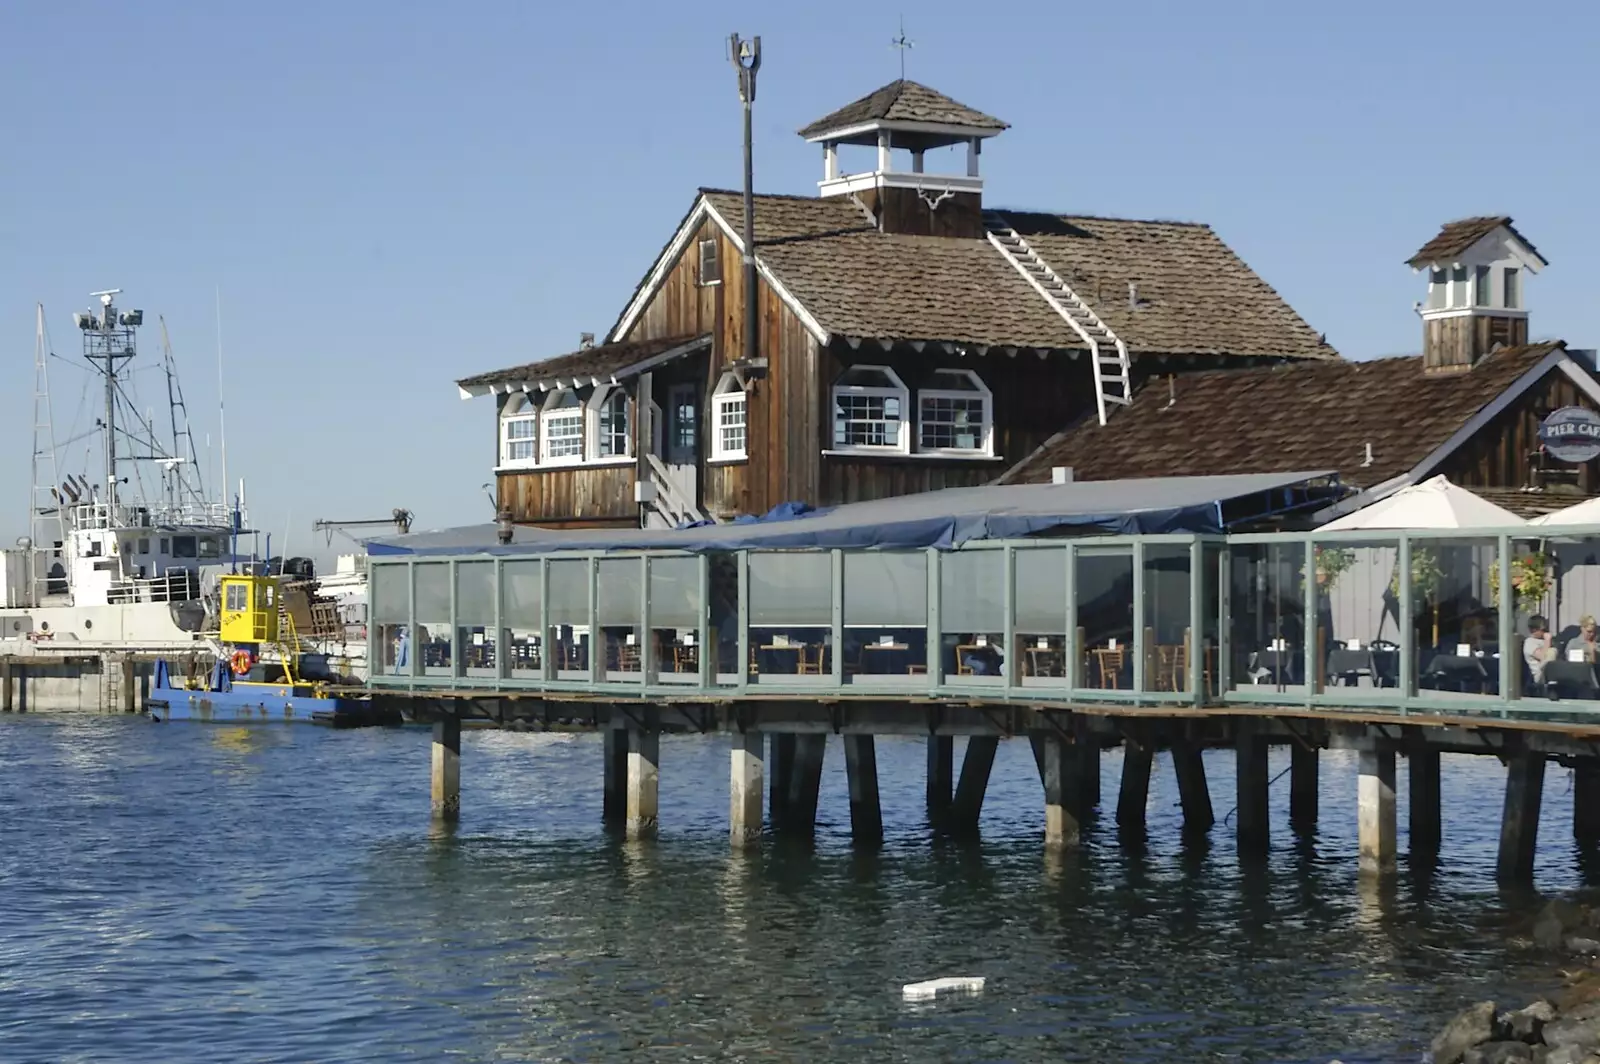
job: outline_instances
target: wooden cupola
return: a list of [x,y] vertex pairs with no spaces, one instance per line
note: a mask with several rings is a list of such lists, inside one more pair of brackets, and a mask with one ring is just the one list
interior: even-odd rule
[[1537,249],[1516,231],[1509,216],[1484,216],[1449,222],[1407,262],[1416,272],[1428,271],[1429,279],[1427,301],[1416,306],[1424,326],[1424,367],[1432,373],[1467,370],[1498,346],[1515,346],[1528,343],[1528,316],[1524,299],[1523,273],[1538,273],[1547,263]]
[[[982,141],[1007,129],[1007,123],[975,110],[917,82],[899,79],[803,128],[799,135],[824,147],[824,176],[819,185],[821,196],[855,196],[874,216],[883,232],[982,238],[982,180],[979,166]],[[965,173],[955,174],[928,173],[924,158],[930,150],[965,147]],[[873,169],[857,174],[841,169],[840,146],[867,147],[875,152]]]

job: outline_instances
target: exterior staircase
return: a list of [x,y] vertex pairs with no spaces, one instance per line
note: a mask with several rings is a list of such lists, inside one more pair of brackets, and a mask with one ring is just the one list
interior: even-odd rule
[[1084,342],[1089,351],[1096,393],[1097,410],[1100,424],[1107,424],[1108,405],[1128,405],[1132,397],[1130,360],[1126,345],[1008,223],[1003,215],[987,211],[984,219],[989,241],[1072,328]]

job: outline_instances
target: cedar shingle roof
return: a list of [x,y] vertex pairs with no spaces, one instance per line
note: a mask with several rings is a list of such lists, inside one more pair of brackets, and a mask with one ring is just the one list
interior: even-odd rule
[[1416,268],[1451,262],[1484,237],[1503,226],[1533,254],[1543,260],[1534,246],[1515,229],[1510,216],[1481,216],[1452,221],[1443,225],[1440,231],[1408,260],[1406,264]]
[[[1076,478],[1089,480],[1324,469],[1337,470],[1345,482],[1364,489],[1410,470],[1515,381],[1564,344],[1555,342],[1500,349],[1466,372],[1425,375],[1420,355],[1359,362],[1323,361],[1183,374],[1151,380],[1103,427],[1091,418],[1062,432],[1003,478],[1009,482],[1048,482],[1054,466],[1072,467]],[[1372,446],[1372,465],[1363,465],[1368,443]]]
[[[911,236],[879,233],[849,198],[758,196],[755,214],[758,256],[826,331],[837,335],[1060,349],[1082,348],[1082,340],[986,239]],[[1337,354],[1276,292],[1229,249],[1208,226],[1185,223],[1096,218],[1027,212],[1000,212],[1136,353],[1217,354],[1269,357],[1337,358]],[[701,190],[713,208],[737,230],[743,210],[738,192]],[[1139,309],[1130,308],[1129,282],[1138,284]]]
[[932,123],[998,132],[1009,127],[1007,123],[962,104],[939,92],[914,81],[900,78],[810,124],[799,131],[801,136],[808,138],[871,121],[903,121]]
[[528,364],[469,376],[456,382],[459,387],[468,388],[499,384],[595,378],[605,381],[680,347],[692,349],[698,343],[709,344],[710,337],[683,336],[679,337],[602,344]]

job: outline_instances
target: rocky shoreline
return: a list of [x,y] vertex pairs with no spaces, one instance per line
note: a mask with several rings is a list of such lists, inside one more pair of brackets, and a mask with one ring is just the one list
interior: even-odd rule
[[1429,1060],[1435,1064],[1600,1064],[1600,910],[1569,900],[1557,899],[1545,905],[1530,928],[1537,947],[1559,953],[1568,959],[1561,972],[1565,984],[1559,992],[1517,1008],[1503,1008],[1492,1001],[1480,1001],[1460,1011],[1431,1042]]

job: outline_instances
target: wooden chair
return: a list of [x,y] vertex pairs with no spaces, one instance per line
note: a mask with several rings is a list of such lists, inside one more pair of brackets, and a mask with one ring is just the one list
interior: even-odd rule
[[1123,646],[1115,649],[1105,648],[1096,648],[1094,652],[1099,668],[1100,684],[1101,689],[1120,689],[1120,675],[1125,661],[1126,650]]

